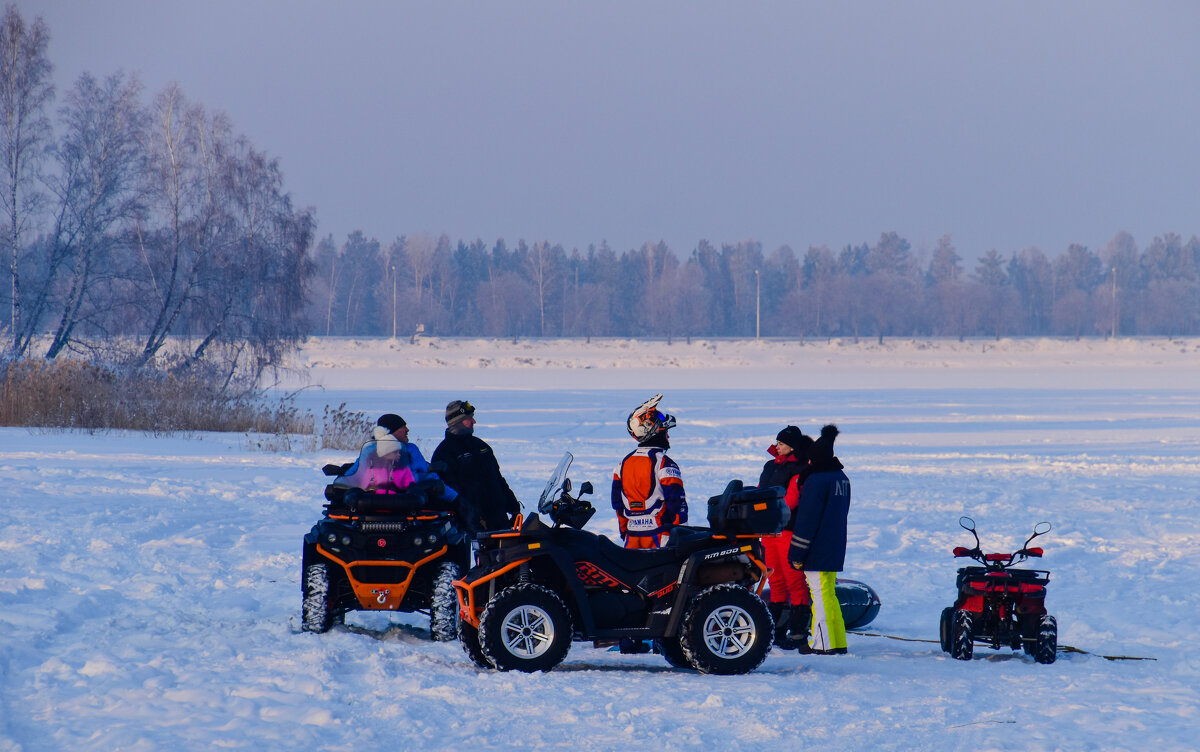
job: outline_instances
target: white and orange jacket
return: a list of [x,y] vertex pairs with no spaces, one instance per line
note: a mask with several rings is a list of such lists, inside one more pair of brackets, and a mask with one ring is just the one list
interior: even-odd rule
[[687,504],[679,466],[660,447],[640,446],[624,457],[613,472],[612,505],[617,514],[622,537],[655,535],[669,530],[672,526],[686,523],[688,518]]

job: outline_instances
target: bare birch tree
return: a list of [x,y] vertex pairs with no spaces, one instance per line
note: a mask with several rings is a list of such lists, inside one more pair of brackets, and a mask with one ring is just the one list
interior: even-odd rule
[[46,54],[49,38],[48,28],[40,17],[28,26],[14,5],[8,5],[0,22],[0,158],[4,162],[0,174],[0,202],[4,224],[1,241],[6,248],[10,278],[10,353],[15,356],[24,355],[30,344],[33,328],[24,326],[22,319],[21,257],[24,233],[41,197],[36,187],[42,147],[52,138],[49,116],[46,111],[54,95],[51,77],[53,68]]
[[65,131],[57,151],[60,172],[49,182],[58,204],[51,244],[52,270],[34,302],[31,319],[40,319],[41,308],[47,305],[59,263],[69,267],[64,280],[65,290],[58,302],[58,320],[45,357],[53,359],[71,343],[77,327],[88,313],[84,304],[99,276],[110,276],[114,270],[110,252],[125,224],[134,218],[141,204],[145,156],[140,144],[144,130],[144,108],[140,105],[141,82],[117,74],[100,83],[88,74],[83,74],[68,94],[62,115]]

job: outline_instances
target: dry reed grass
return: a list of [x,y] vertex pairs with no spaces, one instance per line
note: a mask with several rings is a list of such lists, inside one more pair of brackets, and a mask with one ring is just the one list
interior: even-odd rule
[[0,363],[0,425],[95,430],[126,429],[162,433],[208,431],[277,434],[314,434],[314,421],[309,413],[299,411],[286,400],[271,406],[259,392],[229,393],[220,378],[201,372],[174,373],[147,369],[136,370],[75,360],[24,359]]

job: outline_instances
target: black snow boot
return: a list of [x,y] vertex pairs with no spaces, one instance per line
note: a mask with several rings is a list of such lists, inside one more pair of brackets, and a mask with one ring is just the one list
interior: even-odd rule
[[640,640],[629,638],[621,638],[619,644],[619,652],[623,654],[639,654],[650,653],[652,649],[651,644],[644,640]]
[[787,626],[789,619],[789,611],[785,602],[769,602],[768,606],[774,625],[774,645],[784,650],[790,650],[795,647],[794,643],[787,638]]
[[808,642],[812,614],[810,605],[796,605],[791,608],[788,621],[787,639],[793,643],[795,648],[802,654],[811,652]]

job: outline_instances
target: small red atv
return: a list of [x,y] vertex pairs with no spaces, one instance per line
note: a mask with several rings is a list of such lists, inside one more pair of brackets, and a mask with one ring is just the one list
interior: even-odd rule
[[943,609],[940,621],[940,643],[943,651],[960,660],[971,660],[976,643],[995,649],[1006,647],[1023,650],[1041,664],[1054,663],[1057,651],[1057,626],[1055,617],[1047,613],[1045,606],[1046,587],[1049,581],[1050,571],[1013,568],[1030,557],[1040,558],[1044,553],[1040,547],[1029,548],[1029,543],[1035,538],[1050,531],[1050,522],[1040,522],[1020,549],[1012,553],[983,553],[973,519],[962,516],[959,524],[974,535],[976,546],[970,549],[960,546],[953,548],[954,557],[971,557],[983,566],[966,566],[958,570],[956,586],[958,594],[954,606]]

